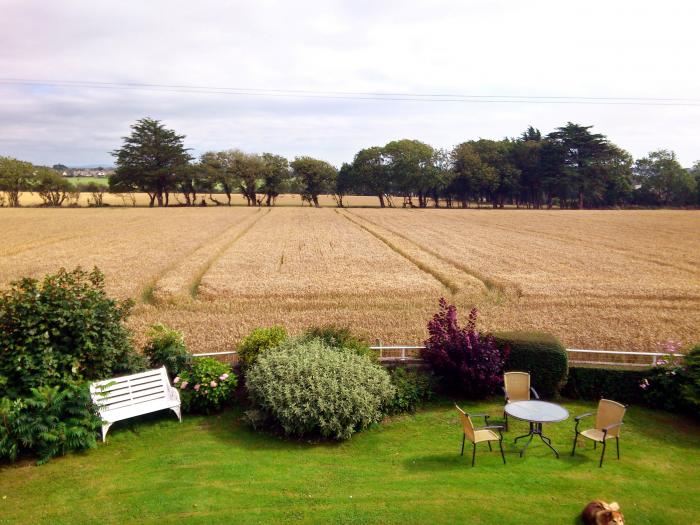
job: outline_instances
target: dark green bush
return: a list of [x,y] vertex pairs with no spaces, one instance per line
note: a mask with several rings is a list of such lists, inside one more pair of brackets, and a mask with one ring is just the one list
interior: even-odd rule
[[172,378],[186,368],[190,357],[181,332],[170,328],[160,323],[151,326],[147,335],[148,339],[143,351],[144,355],[148,358],[149,362],[151,368],[159,368],[165,366]]
[[361,339],[353,335],[349,328],[330,325],[309,328],[299,337],[295,341],[301,343],[308,342],[315,339],[321,340],[325,346],[344,350],[368,357],[374,362],[378,362],[378,352],[370,349],[369,345]]
[[682,394],[686,402],[693,407],[696,414],[700,411],[700,344],[693,347],[687,354],[685,358],[685,374],[686,378],[685,383],[682,387]]
[[133,352],[130,342],[130,333],[124,325],[132,305],[130,301],[122,302],[109,298],[105,291],[103,274],[96,268],[88,273],[79,268],[71,272],[61,269],[57,274],[44,277],[42,281],[26,278],[11,284],[10,289],[0,293],[0,385],[4,385],[4,395],[15,398],[29,395],[32,388],[47,385],[60,386],[82,379],[99,379],[143,369],[144,360]]
[[521,371],[531,373],[531,384],[540,395],[544,397],[557,396],[566,382],[568,367],[568,360],[565,348],[557,338],[550,334],[538,332],[510,331],[493,334],[498,347],[505,356],[504,371]]
[[433,391],[434,379],[431,373],[416,369],[409,369],[400,366],[389,370],[392,383],[396,390],[395,394],[385,408],[386,413],[395,414],[405,412],[414,412],[420,404],[431,399],[433,395]]
[[248,372],[246,385],[252,402],[258,411],[255,418],[259,421],[266,420],[282,428],[286,435],[346,439],[355,432],[381,420],[383,407],[394,397],[395,390],[391,383],[388,372],[365,357],[327,346],[319,338],[261,354]]
[[573,367],[569,369],[567,382],[562,391],[562,395],[575,399],[596,400],[604,398],[627,404],[645,404],[645,391],[640,387],[641,381],[649,375],[649,370],[628,370]]
[[96,434],[101,425],[101,421],[91,400],[88,385],[73,383],[61,387],[42,386],[31,389],[29,396],[12,400],[7,397],[0,399],[0,459],[4,458],[14,462],[21,453],[27,453],[39,456],[38,464],[45,463],[54,456],[63,455],[69,451],[96,447]]
[[239,359],[243,367],[249,367],[253,365],[257,359],[260,353],[277,347],[287,339],[287,333],[283,326],[273,326],[268,328],[259,328],[255,329],[241,341],[237,349]]

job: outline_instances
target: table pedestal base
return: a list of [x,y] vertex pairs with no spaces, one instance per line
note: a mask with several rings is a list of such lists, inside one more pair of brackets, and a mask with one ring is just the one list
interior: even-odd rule
[[558,460],[559,456],[558,453],[551,444],[551,439],[547,437],[542,434],[542,423],[536,423],[530,422],[530,429],[529,433],[515,438],[514,442],[516,443],[520,439],[529,437],[528,441],[520,452],[520,457],[522,457],[525,451],[532,441],[535,435],[538,435],[542,441],[544,443],[552,450],[557,458]]

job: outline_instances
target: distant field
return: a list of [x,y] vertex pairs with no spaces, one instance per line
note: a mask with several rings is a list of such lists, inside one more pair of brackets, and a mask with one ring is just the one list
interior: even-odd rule
[[108,186],[108,178],[88,177],[66,177],[66,179],[74,184],[94,182],[102,186]]
[[109,291],[120,297],[134,297],[138,302],[131,322],[140,338],[148,324],[161,321],[183,330],[193,351],[227,350],[253,327],[281,323],[294,333],[310,325],[331,323],[348,325],[369,339],[396,344],[420,343],[426,334],[425,325],[443,295],[464,309],[477,305],[481,312],[480,327],[491,329],[535,329],[553,332],[569,347],[638,350],[655,350],[657,342],[668,338],[700,342],[700,211],[576,211],[351,209],[211,207],[167,209],[123,208],[105,209],[0,209],[0,286],[25,275],[39,276],[63,266],[98,266],[106,272]]

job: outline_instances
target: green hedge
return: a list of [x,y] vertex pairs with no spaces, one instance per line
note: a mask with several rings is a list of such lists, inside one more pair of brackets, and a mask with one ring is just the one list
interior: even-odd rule
[[626,404],[646,404],[644,392],[640,385],[641,381],[649,375],[649,370],[625,370],[615,369],[581,368],[576,367],[569,369],[568,380],[562,391],[564,396],[576,399],[595,400],[602,398],[611,399]]
[[504,366],[504,371],[520,371],[529,372],[531,376],[531,384],[541,397],[557,396],[567,380],[568,360],[565,348],[561,342],[553,335],[540,332],[511,331],[492,334],[500,351],[507,354]]

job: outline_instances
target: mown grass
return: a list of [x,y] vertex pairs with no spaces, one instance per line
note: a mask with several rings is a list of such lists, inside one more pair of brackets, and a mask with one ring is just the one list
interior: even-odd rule
[[[27,464],[0,469],[0,522],[5,523],[334,523],[433,523],[514,524],[533,523],[574,524],[582,507],[593,498],[619,501],[628,524],[700,524],[700,481],[697,474],[700,463],[700,425],[674,415],[634,407],[629,410],[621,441],[622,459],[617,461],[611,452],[602,470],[597,467],[598,453],[588,443],[575,458],[570,458],[573,418],[546,428],[562,456],[558,461],[542,443],[534,442],[522,460],[511,441],[526,430],[524,423],[516,423],[506,435],[508,464],[503,466],[497,451],[490,453],[484,444],[477,452],[476,468],[469,467],[469,456],[459,457],[461,435],[456,413],[448,400],[436,402],[415,415],[398,416],[343,443],[310,443],[291,441],[249,429],[240,420],[240,409],[209,417],[185,417],[182,425],[165,413],[113,426],[108,443],[88,452],[58,459],[40,468]],[[496,401],[482,404],[462,404],[468,411],[498,414],[503,406]],[[572,415],[594,409],[592,404],[565,402]]]

